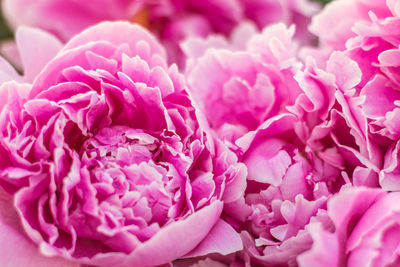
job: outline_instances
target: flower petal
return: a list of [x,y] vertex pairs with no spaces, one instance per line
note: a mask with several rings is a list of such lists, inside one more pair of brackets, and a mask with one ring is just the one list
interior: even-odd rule
[[[165,263],[171,261],[184,255],[190,251],[204,239],[207,234],[212,228],[217,221],[222,209],[223,204],[219,201],[216,201],[208,206],[198,211],[184,220],[174,222],[162,229],[148,241],[139,246],[133,253],[129,255],[123,263],[116,266],[153,266]],[[171,246],[170,249],[165,249],[165,246]]]
[[12,198],[5,193],[1,188],[0,191],[0,231],[1,235],[0,242],[0,266],[15,266],[50,267],[54,266],[67,267],[78,267],[79,264],[67,261],[63,259],[56,257],[51,258],[41,255],[38,248],[25,234],[20,224],[17,212],[14,210]]
[[24,70],[24,77],[27,82],[32,82],[37,75],[52,58],[61,50],[62,46],[61,42],[52,35],[41,30],[24,26],[20,26],[16,32],[16,40],[17,44]]

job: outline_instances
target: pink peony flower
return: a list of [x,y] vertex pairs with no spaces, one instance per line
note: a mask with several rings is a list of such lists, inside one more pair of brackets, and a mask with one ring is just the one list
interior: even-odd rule
[[[237,30],[230,43],[223,39],[214,37],[206,40],[190,39],[182,45],[188,56],[188,71],[187,75],[192,95],[197,99],[212,127],[218,132],[221,139],[234,144],[237,139],[256,129],[266,121],[278,115],[290,112],[296,115],[296,125],[292,126],[300,141],[312,151],[320,153],[318,157],[334,165],[338,164],[330,152],[340,154],[349,161],[340,165],[347,170],[351,178],[355,167],[361,174],[361,166],[378,171],[381,154],[364,133],[365,129],[358,129],[356,121],[346,121],[349,110],[341,96],[344,89],[353,86],[350,81],[343,83],[347,78],[341,71],[346,64],[350,64],[345,70],[347,76],[355,75],[356,79],[361,75],[358,68],[347,61],[340,63],[341,58],[335,56],[328,63],[330,73],[317,67],[313,58],[307,58],[304,68],[294,55],[296,50],[291,41],[293,34],[293,28],[286,29],[283,24],[268,27],[260,34],[254,34],[246,44],[237,41],[246,39],[249,26]],[[378,180],[377,175],[364,181],[365,175],[360,175],[358,185],[376,185]],[[343,65],[334,72],[339,63]],[[321,151],[332,151],[327,153]]]
[[[319,38],[319,47],[305,47],[300,53],[304,58],[308,55],[315,57],[317,59],[319,66],[324,67],[332,52],[345,50],[347,42],[352,38],[356,36],[355,28],[369,22],[371,13],[380,18],[384,18],[391,15],[390,7],[389,9],[385,4],[386,0],[336,0],[329,3],[318,13],[312,17],[312,21],[308,29]],[[388,0],[387,2],[394,7],[394,1]]]
[[[357,146],[353,136],[342,138],[349,129],[346,125],[342,113],[334,108],[340,107],[334,95],[338,91],[334,75],[318,68],[310,57],[304,67],[296,59],[292,42],[293,28],[286,28],[282,23],[264,29],[262,33],[254,35],[243,47],[234,36],[231,44],[212,37],[207,41],[190,40],[183,45],[189,56],[188,73],[189,90],[205,113],[210,125],[238,156],[248,169],[246,193],[243,198],[224,206],[224,216],[242,235],[245,251],[242,257],[244,262],[252,266],[291,266],[296,264],[296,257],[311,247],[312,238],[304,229],[313,220],[322,220],[325,216],[326,201],[333,194],[339,191],[344,184],[353,182],[348,177],[352,174],[359,161],[346,163],[341,151],[350,146]],[[373,178],[366,179],[359,183],[374,182]],[[212,48],[206,49],[207,44]]]
[[336,0],[329,3],[317,14],[313,16],[311,25],[310,26],[310,31],[319,37],[320,43],[323,46],[327,46],[334,50],[344,50],[347,40],[356,35],[353,28],[355,25],[364,23],[369,21],[369,13],[372,12],[380,18],[389,17],[390,11],[385,4],[386,0]]
[[[306,136],[311,130],[311,138],[307,141],[309,146],[314,149],[319,147],[323,148],[336,147],[341,156],[345,159],[345,166],[350,179],[354,185],[361,186],[359,185],[374,187],[378,186],[378,176],[382,163],[383,152],[381,147],[373,140],[373,136],[368,130],[368,121],[362,113],[359,105],[363,99],[354,96],[354,87],[358,85],[361,79],[362,73],[357,64],[343,55],[342,53],[337,52],[332,54],[330,58],[327,62],[327,75],[332,81],[328,83],[329,87],[335,88],[330,90],[330,95],[334,96],[332,109],[330,112],[330,117],[318,125],[315,122],[316,117],[305,113],[306,117],[302,121],[308,121],[308,126],[304,126]],[[318,99],[328,99],[326,93],[309,90],[310,96],[315,101]],[[310,104],[305,103],[305,107]]]
[[[378,4],[369,0],[369,3],[379,9],[369,8],[369,18],[357,20],[352,28],[354,37],[347,41],[346,49],[342,52],[334,52],[328,62],[327,71],[335,75],[339,90],[336,94],[337,99],[342,107],[343,112],[347,125],[351,127],[351,132],[359,146],[352,151],[370,169],[379,174],[379,185],[386,190],[393,191],[400,190],[400,181],[398,165],[398,142],[400,138],[400,130],[398,126],[399,100],[400,79],[398,73],[400,65],[400,33],[399,29],[400,19],[396,1],[388,1]],[[350,3],[358,3],[357,0]]]
[[[46,51],[56,51],[58,43],[49,42],[46,35],[35,34],[35,30],[26,28],[16,34],[42,45],[39,53],[33,53],[29,41],[19,44],[23,61],[26,67],[25,76],[33,77],[33,83],[4,82],[0,90],[0,185],[14,197],[14,206],[25,232],[39,247],[41,255],[58,256],[74,262],[102,266],[150,266],[167,263],[181,257],[190,257],[214,253],[228,254],[243,248],[240,238],[227,223],[219,219],[223,204],[237,200],[242,196],[245,185],[246,169],[228,149],[209,132],[207,124],[187,93],[185,82],[175,66],[166,68],[165,52],[154,37],[140,27],[127,23],[117,22],[100,24],[76,36],[47,63],[43,65]],[[11,240],[19,238],[25,243],[18,225],[5,224],[10,230]],[[5,211],[1,210],[0,223],[2,228]],[[6,73],[11,73],[8,69],[2,69]]]
[[[341,169],[343,169],[343,159],[340,154],[333,150],[321,151],[312,151],[300,141],[294,128],[298,121],[294,115],[288,113],[275,116],[268,120],[255,131],[248,134],[236,141],[243,154],[242,159],[248,169],[248,184],[244,198],[233,203],[228,203],[225,208],[225,212],[232,220],[232,225],[243,231],[242,236],[247,252],[250,256],[253,264],[277,266],[285,265],[294,266],[296,257],[311,246],[310,236],[303,230],[310,221],[314,217],[324,209],[326,200],[346,182],[341,175]],[[329,157],[332,161],[323,161]],[[318,155],[325,156],[322,160]]]
[[294,104],[296,96],[300,94],[301,90],[293,77],[301,65],[294,57],[295,48],[291,41],[294,31],[294,27],[286,28],[282,23],[266,28],[261,34],[256,34],[245,44],[231,43],[211,38],[201,44],[203,48],[199,48],[199,40],[190,38],[183,46],[188,56],[188,68],[187,79],[193,96],[197,99],[207,118],[212,128],[216,130],[221,138],[233,143],[238,138],[250,131],[255,129],[268,118],[278,114],[284,110],[286,106]]
[[[335,96],[337,103],[334,108],[342,114],[340,116],[350,130],[342,132],[339,139],[336,135],[335,141],[340,147],[341,153],[354,168],[354,172],[351,176],[354,185],[379,186],[387,190],[399,190],[400,186],[397,171],[397,154],[396,143],[400,137],[396,129],[398,93],[399,86],[396,61],[397,50],[400,44],[399,33],[399,14],[396,8],[396,1],[338,1],[332,2],[320,15],[316,15],[311,29],[320,29],[318,34],[321,39],[321,51],[325,53],[326,61],[322,60],[327,72],[334,75],[336,91]],[[344,16],[348,11],[355,16],[346,16],[338,23],[332,23],[336,17]],[[322,29],[333,26],[333,31],[343,35],[328,34]],[[339,49],[344,51],[336,51],[332,52],[332,49]],[[329,124],[333,125],[335,121],[331,120]],[[335,45],[336,40],[341,46]]]
[[400,259],[398,251],[399,237],[399,223],[400,223],[398,203],[400,199],[400,194],[397,192],[387,193],[382,190],[376,189],[369,189],[361,187],[349,187],[342,190],[328,201],[328,207],[327,211],[330,219],[324,223],[316,222],[309,225],[308,230],[313,238],[313,248],[298,257],[298,262],[300,266],[374,266],[396,266],[400,263]]
[[310,16],[319,10],[319,5],[305,0],[281,0],[277,1],[265,0],[241,0],[221,1],[209,0],[205,1],[183,0],[140,1],[134,0],[99,0],[86,2],[71,0],[34,1],[28,0],[4,0],[3,9],[8,22],[15,28],[20,25],[30,25],[49,31],[65,41],[87,27],[106,20],[127,20],[139,23],[148,28],[158,36],[166,46],[171,62],[185,63],[178,45],[180,41],[190,36],[199,36],[204,37],[211,33],[229,34],[234,27],[244,20],[252,20],[261,28],[272,23],[283,22],[289,25],[297,24],[299,39],[307,43],[312,37],[306,28],[310,20]]

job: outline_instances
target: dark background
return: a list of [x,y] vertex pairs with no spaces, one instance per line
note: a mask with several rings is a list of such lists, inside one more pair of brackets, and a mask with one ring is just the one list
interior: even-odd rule
[[[0,39],[5,39],[10,38],[12,37],[12,33],[5,21],[3,15],[2,17],[2,12],[1,12],[0,19]],[[1,8],[0,7],[0,12],[1,10]]]

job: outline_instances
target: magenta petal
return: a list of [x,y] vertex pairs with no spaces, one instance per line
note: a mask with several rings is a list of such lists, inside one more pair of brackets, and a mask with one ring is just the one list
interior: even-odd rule
[[293,114],[285,113],[273,117],[269,119],[259,126],[258,130],[249,132],[245,135],[238,139],[235,143],[241,148],[245,151],[249,149],[250,146],[256,137],[260,135],[267,137],[278,135],[292,128],[297,119]]
[[400,178],[399,171],[400,173],[399,162],[399,154],[400,144],[398,141],[393,147],[389,148],[385,156],[385,163],[384,167],[381,171],[379,176],[379,183],[381,187],[385,190],[392,191],[398,191],[400,188]]
[[254,145],[255,148],[248,151],[244,159],[244,162],[248,168],[249,175],[248,179],[263,183],[267,183],[275,186],[279,186],[282,182],[283,177],[286,173],[289,166],[292,162],[290,157],[288,153],[281,149],[283,145],[282,141],[275,139],[271,138],[266,141],[255,144]]
[[340,262],[344,262],[344,257],[343,253],[345,249],[344,245],[351,230],[351,224],[358,220],[375,201],[384,194],[384,191],[376,189],[369,189],[361,187],[357,188],[349,187],[350,188],[345,188],[337,195],[332,198],[328,203],[328,213],[336,227],[336,234],[339,242],[341,254],[340,258]]
[[332,54],[327,63],[327,71],[335,75],[336,79],[336,84],[340,90],[345,91],[350,90],[361,82],[362,73],[357,63],[348,58],[344,54],[339,52],[336,52]]
[[362,90],[360,94],[366,98],[363,104],[363,109],[364,113],[368,118],[377,119],[384,117],[385,115],[396,107],[395,102],[396,100],[400,99],[400,92],[389,86],[387,86],[389,80],[382,75],[378,74],[370,81],[366,85]]
[[18,102],[17,101],[17,96],[20,98],[26,98],[29,93],[31,88],[31,84],[18,84],[14,82],[10,82],[5,86],[0,87],[0,113],[4,106],[8,104],[9,105],[14,101]]
[[[306,229],[312,237],[314,242],[312,248],[298,257],[299,266],[350,266],[348,260],[348,253],[356,244],[361,242],[360,235],[365,233],[356,230],[360,228],[364,230],[363,225],[359,225],[361,221],[370,228],[374,227],[377,220],[384,218],[387,211],[385,205],[376,206],[375,203],[385,196],[385,192],[383,190],[360,187],[343,187],[339,193],[331,198],[328,202],[327,208],[328,214],[334,225],[328,226],[330,223],[322,225],[318,222],[311,223]],[[377,215],[377,219],[365,218],[366,214],[372,214]],[[376,209],[371,211],[371,207]],[[395,206],[392,210],[396,210]],[[377,212],[378,208],[382,208]],[[387,204],[387,202],[382,203]]]
[[223,197],[224,202],[226,203],[235,201],[242,197],[244,192],[246,188],[247,169],[245,165],[239,163],[237,167],[233,172],[235,172],[235,177],[231,182],[226,185],[225,191]]
[[195,257],[202,256],[213,253],[218,253],[223,255],[227,255],[243,249],[242,241],[239,234],[227,223],[220,219],[218,221],[208,234],[206,238],[193,250],[189,253],[184,256],[188,258],[191,257]]
[[338,266],[339,245],[337,238],[334,234],[324,231],[322,225],[318,223],[308,225],[307,229],[310,233],[314,241],[313,246],[311,249],[298,256],[297,261],[300,267],[306,267],[311,266],[315,267]]
[[[169,262],[186,254],[199,244],[207,235],[219,218],[223,205],[221,201],[215,201],[213,203],[198,211],[184,220],[174,222],[162,229],[148,241],[139,246],[132,254],[128,255],[125,261],[121,264],[116,266],[153,266]],[[171,246],[170,249],[165,249],[165,246]]]
[[0,242],[0,266],[21,266],[44,267],[50,267],[54,266],[67,267],[79,266],[79,264],[67,261],[60,258],[51,258],[41,255],[37,246],[28,239],[21,226],[19,221],[19,217],[13,207],[12,199],[0,188],[0,231],[1,235]]
[[375,202],[366,212],[364,212],[363,216],[355,227],[350,236],[347,243],[346,248],[346,252],[351,251],[362,245],[363,239],[370,233],[375,231],[384,225],[383,222],[387,221],[395,215],[399,213],[399,205],[396,204],[400,202],[400,194],[397,192],[393,192],[388,194]]

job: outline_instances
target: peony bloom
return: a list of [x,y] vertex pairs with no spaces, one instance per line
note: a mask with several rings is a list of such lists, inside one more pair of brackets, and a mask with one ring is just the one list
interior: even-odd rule
[[[352,28],[354,37],[348,39],[345,51],[333,53],[328,61],[327,71],[335,75],[339,90],[336,94],[337,99],[342,107],[345,120],[352,129],[351,133],[355,137],[358,147],[354,149],[352,153],[358,154],[357,157],[377,173],[379,173],[379,185],[386,190],[393,191],[400,190],[400,183],[399,170],[397,166],[398,158],[400,131],[398,126],[399,102],[400,77],[398,73],[400,65],[400,29],[400,15],[396,1],[388,1],[379,5],[379,10],[387,10],[380,12],[370,7],[369,18],[357,20]],[[349,1],[354,4],[359,1]],[[370,4],[376,3],[369,0]]]
[[[315,148],[321,147],[322,148],[332,147],[336,147],[344,159],[347,172],[354,185],[360,186],[361,185],[373,187],[378,186],[378,176],[382,163],[383,154],[382,149],[374,140],[374,136],[369,132],[367,119],[362,113],[360,106],[362,99],[355,96],[355,88],[360,82],[362,74],[361,70],[355,62],[349,59],[339,52],[334,52],[327,62],[327,74],[334,82],[329,85],[335,89],[330,91],[334,99],[333,106],[328,119],[318,125],[315,124],[315,117],[306,113],[306,121],[309,121],[308,125],[316,125],[313,127],[305,126],[306,132],[311,131],[311,138],[307,141],[310,147]],[[310,89],[309,93],[314,102],[319,99],[326,99],[326,94],[317,91],[313,93]],[[304,108],[309,105],[306,101]],[[330,140],[325,138],[330,136]]]
[[306,42],[313,38],[306,28],[310,20],[310,16],[319,10],[319,5],[305,0],[295,0],[291,1],[283,0],[276,1],[266,0],[242,0],[220,1],[208,0],[204,1],[184,0],[165,0],[155,1],[147,0],[143,1],[133,0],[104,0],[86,1],[64,0],[41,1],[23,0],[4,0],[3,5],[4,13],[10,25],[15,28],[21,25],[27,25],[41,28],[54,34],[65,41],[84,29],[99,22],[109,20],[127,20],[139,23],[148,28],[159,37],[167,48],[169,60],[183,65],[184,59],[179,48],[179,42],[190,36],[197,36],[204,37],[211,33],[230,34],[231,30],[244,20],[250,20],[254,22],[261,28],[272,23],[283,22],[289,25],[296,24],[298,28],[299,40]]
[[336,0],[329,3],[318,13],[313,16],[311,23],[309,26],[309,30],[319,38],[319,47],[305,47],[301,52],[302,57],[309,55],[317,58],[319,66],[324,67],[332,52],[337,51],[341,51],[346,49],[348,40],[356,36],[356,32],[355,28],[369,22],[371,14],[381,19],[382,19],[391,15],[391,10],[385,5],[385,1],[394,8],[395,1],[387,0]]
[[[355,25],[364,23],[370,20],[369,15],[371,11],[380,18],[384,18],[390,15],[390,11],[385,4],[386,0],[336,0],[329,3],[317,14],[313,16],[311,25],[309,30],[319,38],[321,46],[326,46],[334,50],[344,50],[347,40],[356,35],[353,28]],[[389,0],[387,2],[395,2]]]
[[[38,246],[41,254],[48,256],[59,256],[74,262],[103,266],[150,266],[167,263],[181,257],[204,255],[212,252],[227,254],[242,248],[241,239],[228,224],[219,219],[223,204],[237,200],[242,196],[245,185],[246,168],[237,161],[236,155],[212,137],[207,125],[187,92],[185,82],[175,66],[166,68],[165,52],[154,37],[140,27],[127,23],[117,22],[100,24],[76,36],[43,67],[35,57],[46,58],[39,53],[28,53],[32,47],[28,42],[20,44],[22,58],[26,65],[25,74],[34,78],[32,83],[4,82],[0,90],[0,185],[14,197],[14,207],[20,218],[22,226],[26,233]],[[57,45],[39,36],[36,43],[43,44],[41,52],[56,50]],[[35,41],[35,31],[25,28],[20,35]],[[211,242],[217,235],[218,243]]]
[[[237,38],[233,36],[231,45],[234,49],[230,51],[225,48],[230,46],[216,38],[201,42],[197,40],[189,41],[184,45],[184,50],[189,52],[188,76],[189,90],[204,111],[210,125],[238,156],[239,160],[245,164],[248,170],[246,191],[244,197],[234,202],[225,204],[224,215],[232,226],[241,232],[245,250],[241,256],[244,262],[253,266],[296,266],[296,257],[311,247],[312,241],[311,236],[304,230],[311,220],[321,221],[325,218],[326,201],[346,183],[353,182],[349,178],[359,160],[347,164],[341,150],[345,150],[345,145],[358,146],[351,136],[342,138],[343,132],[350,131],[345,122],[335,95],[338,90],[334,75],[318,68],[310,57],[303,67],[295,57],[295,48],[292,43],[293,29],[279,24],[264,29],[262,33],[254,35],[244,46],[236,42]],[[358,181],[362,183],[370,182],[372,178]],[[193,51],[204,51],[197,54]],[[205,49],[208,44],[211,48]]]
[[341,172],[344,168],[343,159],[339,153],[333,149],[324,151],[311,151],[309,147],[305,146],[298,137],[294,128],[299,122],[294,115],[288,113],[275,116],[268,120],[255,131],[244,136],[236,142],[243,154],[242,160],[248,169],[248,184],[244,198],[233,203],[226,205],[225,212],[237,229],[242,230],[242,236],[246,248],[246,252],[250,257],[253,264],[277,266],[295,265],[296,257],[311,246],[310,236],[303,230],[313,218],[325,210],[326,200],[346,182],[342,177]]
[[328,201],[328,206],[327,211],[330,218],[323,224],[315,222],[307,228],[313,238],[313,248],[298,257],[298,262],[300,266],[347,266],[351,267],[356,266],[398,266],[400,259],[398,251],[399,237],[399,227],[400,223],[399,210],[400,193],[396,192],[388,193],[378,189],[369,189],[361,187],[351,187],[343,189],[335,196]]
[[[183,46],[188,56],[188,64],[187,79],[192,94],[198,101],[210,124],[219,134],[220,138],[233,143],[238,138],[250,131],[254,130],[267,119],[285,110],[286,106],[294,104],[296,97],[300,94],[301,90],[294,78],[294,74],[300,69],[301,65],[295,58],[295,47],[292,42],[294,27],[288,28],[282,24],[278,24],[265,28],[262,33],[253,35],[247,43],[243,44],[237,43],[238,35],[234,35],[232,43],[225,42],[220,39],[211,38],[201,43],[195,39],[189,39]],[[240,28],[236,34],[246,34]]]

